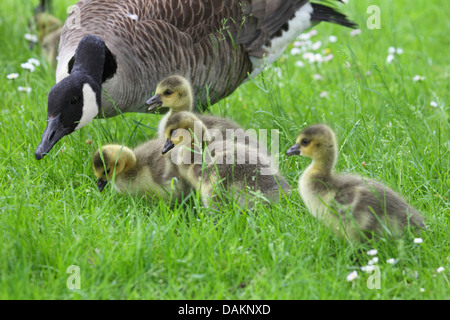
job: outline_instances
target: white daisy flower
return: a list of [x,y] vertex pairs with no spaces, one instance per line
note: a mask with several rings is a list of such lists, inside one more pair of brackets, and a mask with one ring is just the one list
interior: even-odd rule
[[302,50],[296,47],[295,47],[292,49],[291,50],[290,54],[293,55],[298,55],[302,53]]
[[314,62],[322,63],[323,62],[323,58],[321,54],[318,53],[314,55]]
[[309,40],[311,36],[309,33],[303,33],[297,38],[300,40]]
[[415,238],[414,241],[415,244],[419,244],[423,243],[423,239],[421,238]]
[[391,54],[395,54],[396,50],[396,48],[394,47],[389,47],[388,49],[388,53]]
[[404,52],[405,51],[401,48],[397,48],[396,50],[396,54],[398,55],[402,55]]
[[372,273],[375,269],[376,268],[372,265],[367,265],[369,266],[365,266],[361,267],[361,270],[364,272],[368,273]]
[[23,69],[28,70],[31,72],[34,72],[36,68],[35,67],[32,63],[28,62],[24,63],[22,63],[21,66]]
[[356,36],[361,34],[361,29],[355,29],[351,31],[350,34],[352,36]]
[[328,55],[324,57],[323,56],[323,61],[326,62],[327,62],[331,61],[334,57],[334,55],[332,54],[330,54]]
[[322,46],[322,42],[320,41],[315,42],[312,46],[312,50],[317,51]]
[[37,43],[38,42],[38,38],[37,35],[33,35],[33,34],[26,33],[24,36],[26,40],[30,41],[31,42]]
[[318,34],[318,31],[315,29],[314,29],[309,32],[310,37],[312,37]]
[[389,54],[386,59],[386,63],[389,64],[394,60],[395,56],[393,54]]
[[420,292],[423,292],[421,293],[425,292],[425,289],[424,288],[420,288]]
[[319,96],[320,98],[324,98],[328,97],[328,92],[324,91],[322,91]]
[[377,263],[378,263],[379,259],[376,257],[375,257],[369,261],[368,264],[369,265],[371,266]]
[[314,80],[319,81],[323,80],[323,77],[319,74],[315,74],[313,77]]
[[29,87],[25,87],[19,86],[18,89],[18,91],[23,92],[30,93],[32,90],[33,89]]
[[388,264],[394,264],[395,263],[395,259],[393,258],[389,259],[386,261]]
[[29,58],[27,62],[32,64],[37,67],[41,66],[40,65],[40,61],[34,58]]
[[357,277],[358,279],[358,275],[357,271],[353,271],[353,272],[348,275],[347,274],[346,280],[350,282],[354,281]]
[[425,77],[424,76],[416,75],[411,79],[415,82],[424,81],[425,79]]
[[7,75],[7,79],[12,80],[16,79],[20,76],[19,75],[18,73],[12,73]]
[[440,266],[437,270],[436,269],[437,273],[441,273],[446,270],[445,269],[445,268],[441,266],[441,268]]
[[304,62],[299,60],[298,62],[297,60],[295,64],[296,66],[301,68],[305,66]]
[[368,250],[367,255],[372,256],[373,256],[377,255],[378,251],[375,249],[373,249],[369,251]]
[[438,103],[435,101],[431,101],[430,104],[431,107],[438,107]]
[[329,35],[329,40],[332,44],[333,43],[337,42],[338,38],[336,36],[332,35],[330,37]]

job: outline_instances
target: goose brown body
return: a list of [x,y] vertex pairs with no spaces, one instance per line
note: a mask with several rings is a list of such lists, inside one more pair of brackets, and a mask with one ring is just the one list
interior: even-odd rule
[[290,186],[273,165],[273,161],[269,156],[248,144],[214,138],[211,130],[207,128],[200,119],[190,112],[180,112],[172,115],[168,120],[165,129],[166,143],[162,152],[167,154],[166,161],[177,166],[180,175],[196,190],[200,192],[204,206],[218,208],[219,196],[220,192],[225,190],[228,195],[232,194],[235,202],[236,200],[241,206],[253,207],[252,192],[260,192],[267,200],[276,201],[280,200],[280,193],[289,194]]
[[337,141],[334,133],[328,126],[320,124],[310,126],[301,132],[294,146],[288,150],[288,155],[298,154],[312,158],[313,162],[303,173],[299,180],[299,191],[310,213],[333,229],[336,233],[349,239],[360,239],[364,236],[370,236],[374,234],[399,234],[405,227],[414,227],[425,228],[423,216],[395,192],[388,187],[374,180],[361,177],[356,175],[346,174],[342,175],[334,173],[334,169],[337,159]]

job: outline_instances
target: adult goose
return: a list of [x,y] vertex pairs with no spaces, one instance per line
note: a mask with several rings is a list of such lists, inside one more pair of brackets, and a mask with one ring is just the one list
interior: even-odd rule
[[189,79],[196,90],[195,99],[205,106],[208,102],[212,104],[233,92],[250,74],[255,75],[260,72],[265,62],[271,63],[277,59],[296,36],[320,21],[328,21],[351,27],[355,26],[346,17],[329,7],[303,0],[80,0],[72,9],[64,25],[60,39],[58,62],[56,73],[56,84],[51,90],[48,97],[47,125],[35,154],[37,159],[42,159],[61,138],[86,125],[96,117],[112,117],[121,112],[147,112],[146,101],[152,94],[158,82],[171,74],[180,74]]

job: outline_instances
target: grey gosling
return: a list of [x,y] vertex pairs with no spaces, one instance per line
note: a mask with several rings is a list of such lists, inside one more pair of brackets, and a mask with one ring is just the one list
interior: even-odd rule
[[425,229],[424,220],[420,213],[407,203],[396,193],[386,186],[376,181],[358,176],[347,174],[341,175],[333,172],[337,161],[338,152],[336,136],[330,128],[323,124],[317,124],[308,127],[301,132],[296,140],[296,144],[287,151],[287,156],[298,155],[306,156],[313,159],[311,165],[304,171],[299,180],[298,187],[300,194],[310,213],[330,227],[339,235],[351,240],[360,240],[371,238],[372,234],[384,234],[391,235],[398,234],[406,227],[411,226]]
[[202,199],[203,205],[207,208],[218,210],[219,195],[221,191],[226,190],[227,194],[232,194],[234,200],[241,207],[253,208],[256,199],[247,195],[261,194],[263,200],[278,201],[281,193],[289,194],[290,187],[286,181],[273,166],[272,159],[251,146],[234,141],[222,140],[219,132],[219,139],[215,139],[214,130],[209,130],[195,114],[188,112],[179,112],[171,115],[168,120],[164,131],[166,140],[162,153],[167,155],[167,161],[176,165],[180,174],[194,189],[199,191]]
[[177,199],[189,194],[190,188],[178,174],[176,167],[169,165],[164,159],[160,151],[164,144],[164,139],[155,139],[142,144],[133,150],[127,147],[120,145],[105,145],[95,153],[92,161],[93,165],[94,173],[98,180],[97,184],[99,191],[103,191],[108,182],[114,180],[114,186],[117,191],[122,194],[138,195],[141,196],[146,195],[151,198],[155,196],[164,199]]

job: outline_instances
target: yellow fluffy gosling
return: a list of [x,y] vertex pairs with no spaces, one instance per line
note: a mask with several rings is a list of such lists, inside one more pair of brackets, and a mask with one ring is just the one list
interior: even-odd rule
[[139,146],[133,150],[121,145],[106,145],[96,152],[93,158],[93,165],[94,173],[98,180],[97,184],[100,191],[102,191],[108,182],[114,179],[114,187],[119,193],[137,195],[157,196],[164,199],[179,198],[190,192],[190,187],[180,178],[176,168],[165,161],[161,153],[164,143],[164,139],[153,139]]
[[[172,114],[179,112],[186,111],[192,112],[194,108],[193,92],[191,83],[184,77],[178,75],[174,75],[166,78],[157,85],[155,95],[147,101],[148,109],[150,111],[160,110],[162,108],[169,108],[169,112],[160,120],[158,132],[160,137],[164,137],[164,129],[169,118]],[[232,121],[227,119],[206,115],[196,115],[205,125],[209,129],[214,128],[220,130],[223,134],[224,138],[227,129],[237,130],[242,128],[239,125]]]
[[312,158],[312,164],[304,171],[299,180],[298,189],[310,213],[330,227],[338,234],[352,240],[361,239],[365,237],[371,237],[372,233],[381,234],[388,230],[388,235],[397,234],[404,228],[410,226],[425,228],[422,215],[408,204],[397,194],[391,189],[376,181],[349,174],[340,175],[333,172],[337,159],[338,152],[335,134],[327,125],[317,124],[306,128],[299,135],[294,146],[287,151],[287,156],[300,155]]

